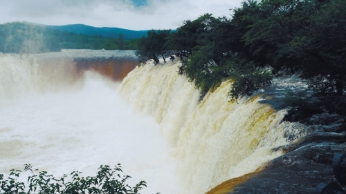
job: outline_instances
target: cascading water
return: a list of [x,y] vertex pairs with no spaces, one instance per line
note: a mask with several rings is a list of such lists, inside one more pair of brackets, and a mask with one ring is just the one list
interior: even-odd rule
[[[176,162],[169,154],[169,149],[164,138],[160,135],[158,125],[150,117],[131,111],[130,107],[119,97],[117,90],[119,83],[112,80],[119,80],[133,65],[131,58],[124,60],[124,53],[104,54],[111,51],[67,51],[60,53],[52,53],[24,56],[1,54],[0,59],[0,174],[7,174],[11,168],[23,169],[23,165],[30,163],[36,168],[47,171],[58,176],[77,170],[83,172],[83,176],[94,175],[98,167],[103,164],[113,166],[121,162],[125,174],[131,175],[130,183],[137,183],[141,180],[147,181],[148,187],[140,193],[155,193],[159,192],[170,193],[180,193],[177,178],[174,173]],[[117,65],[123,67],[117,69]],[[117,72],[119,69],[124,72]]]
[[[135,65],[131,58],[124,59],[123,54],[110,55],[109,51],[86,51],[68,51],[26,56],[0,55],[0,173],[7,173],[10,168],[22,168],[23,164],[30,163],[36,168],[60,175],[76,170],[82,171],[86,175],[92,175],[100,164],[114,165],[121,162],[125,172],[133,177],[133,181],[146,180],[149,186],[141,193],[204,193],[222,182],[254,171],[272,159],[283,154],[280,149],[272,149],[287,144],[286,134],[292,132],[292,123],[281,122],[286,111],[277,111],[267,104],[263,104],[260,95],[231,101],[227,95],[232,83],[228,81],[223,82],[218,88],[208,94],[200,101],[200,92],[183,76],[177,74],[179,62],[155,66],[151,63],[136,67],[122,82],[119,87],[113,80],[121,80]],[[133,107],[151,117],[133,112],[122,99],[128,100]]]
[[224,82],[214,91],[208,93],[199,103],[200,93],[185,77],[177,74],[179,63],[175,62],[156,66],[150,62],[134,69],[123,81],[119,89],[122,96],[130,102],[135,109],[153,116],[160,125],[160,129],[169,141],[172,149],[171,154],[178,160],[179,164],[177,169],[181,183],[184,187],[186,193],[204,193],[226,180],[240,176],[254,171],[272,159],[283,154],[279,149],[272,149],[287,144],[285,133],[292,130],[291,123],[281,122],[286,111],[277,111],[267,104],[259,103],[261,96],[256,96],[231,101],[227,95],[232,84],[229,80]]
[[[49,65],[39,64],[34,57],[29,57],[24,60],[19,58],[18,56],[2,55],[1,53],[1,58],[0,63],[1,67],[0,72],[0,98],[1,102],[12,99],[21,97],[26,96],[33,93],[41,93],[48,90],[52,91],[56,91],[63,88],[66,86],[76,82],[78,76],[77,71],[74,65],[68,60],[64,60],[54,61]],[[67,75],[66,72],[70,72]]]

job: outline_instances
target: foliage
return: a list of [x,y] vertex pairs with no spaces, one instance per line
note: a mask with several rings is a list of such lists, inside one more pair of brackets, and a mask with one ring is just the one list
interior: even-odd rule
[[184,51],[190,54],[195,50],[198,45],[198,41],[202,33],[208,30],[210,25],[209,25],[212,21],[214,19],[211,14],[206,14],[202,16],[201,16],[197,19],[193,21],[188,20],[184,21],[183,25],[177,29],[177,31],[172,34],[168,39],[166,43],[166,47],[168,47],[173,50],[180,51]]
[[[222,18],[215,18],[210,14],[206,14],[192,22],[199,27],[196,31],[196,43],[193,47],[188,49],[193,51],[191,56],[187,62],[180,68],[180,73],[186,75],[190,81],[194,82],[197,88],[200,88],[203,93],[218,86],[225,77],[234,81],[233,86],[229,94],[233,98],[237,98],[242,95],[251,95],[253,91],[257,90],[270,84],[272,77],[269,69],[260,68],[252,61],[246,58],[246,55],[242,53],[235,52],[231,46],[234,40],[229,34],[234,29],[232,21],[224,17]],[[183,30],[185,26],[181,27]]]
[[143,37],[139,40],[138,49],[135,54],[139,57],[140,61],[145,61],[149,59],[154,59],[155,63],[159,63],[158,56],[161,56],[166,62],[166,57],[170,54],[168,50],[165,47],[165,43],[167,39],[171,32],[170,30],[150,30],[152,31],[148,31],[148,33],[147,37]]
[[[292,73],[301,72],[303,78],[309,79],[310,90],[314,92],[312,96],[314,102],[314,106],[318,105],[318,112],[325,111],[329,113],[336,113],[346,116],[345,109],[340,107],[345,107],[346,78],[344,75],[346,72],[346,67],[345,63],[346,57],[346,31],[344,24],[346,21],[346,2],[342,0],[326,0],[322,1],[312,0],[306,0],[302,1],[294,0],[263,0],[257,7],[259,13],[257,17],[254,17],[253,23],[244,36],[245,44],[253,53],[251,57],[263,65],[270,65],[276,74],[285,71]],[[311,112],[312,115],[317,111],[306,111],[311,102],[306,106],[302,103],[293,107],[291,111]],[[302,117],[296,117],[296,121],[304,118]]]
[[113,169],[106,165],[101,165],[98,170],[97,175],[93,177],[88,176],[86,177],[80,177],[81,172],[75,171],[71,172],[69,176],[65,175],[61,178],[57,178],[47,173],[46,171],[34,172],[30,164],[26,164],[24,170],[26,171],[30,171],[34,174],[27,177],[28,184],[18,181],[19,178],[22,171],[11,169],[7,180],[3,174],[0,174],[0,193],[6,194],[15,193],[19,194],[32,193],[58,193],[65,194],[84,193],[95,194],[99,193],[118,194],[137,194],[144,187],[146,187],[146,181],[141,181],[133,187],[128,185],[126,182],[131,177],[127,175],[121,175],[122,170],[120,163]]
[[232,98],[238,98],[242,95],[251,95],[255,91],[266,87],[271,84],[272,76],[271,70],[267,68],[261,68],[257,67],[255,63],[244,58],[238,57],[234,57],[230,60],[229,60],[226,66],[229,72],[229,75],[234,81],[232,88],[229,93]]
[[346,64],[346,29],[344,25],[346,21],[346,1],[340,0],[248,0],[243,2],[241,7],[234,9],[232,19],[222,18],[214,18],[211,14],[206,14],[193,21],[186,21],[169,39],[169,44],[175,49],[189,50],[190,54],[189,59],[185,61],[179,70],[179,74],[185,74],[203,93],[217,86],[226,77],[233,80],[233,86],[229,93],[232,98],[237,98],[242,95],[250,95],[254,91],[269,85],[273,76],[278,76],[296,73],[300,73],[308,82],[309,100],[300,99],[297,103],[293,103],[288,115],[296,115],[290,120],[303,121],[310,116],[324,112],[342,115],[346,118],[346,80]]
[[191,56],[189,61],[186,64],[183,71],[186,74],[190,81],[194,82],[196,86],[197,87],[201,89],[203,93],[206,93],[210,88],[214,88],[216,86],[221,82],[221,77],[219,75],[220,72],[217,70],[217,66],[215,62],[211,59],[212,52],[211,51],[212,47],[210,45],[206,45],[201,48],[201,50],[197,51]]

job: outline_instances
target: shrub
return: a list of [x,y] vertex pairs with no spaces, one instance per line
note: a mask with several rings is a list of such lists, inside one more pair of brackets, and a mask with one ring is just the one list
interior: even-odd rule
[[117,194],[137,194],[142,188],[147,186],[145,181],[141,181],[134,186],[130,186],[125,182],[131,177],[127,175],[121,175],[122,170],[120,164],[116,165],[114,169],[107,165],[101,165],[98,169],[97,175],[93,177],[88,176],[84,178],[80,176],[81,172],[77,171],[70,172],[70,176],[66,175],[60,178],[57,178],[45,171],[32,170],[32,166],[29,164],[25,164],[24,171],[32,171],[32,175],[27,177],[28,184],[18,181],[20,174],[23,171],[12,169],[6,180],[4,175],[0,173],[0,194],[17,194],[36,193],[40,194],[47,193],[74,194],[79,193],[100,194],[98,193]]

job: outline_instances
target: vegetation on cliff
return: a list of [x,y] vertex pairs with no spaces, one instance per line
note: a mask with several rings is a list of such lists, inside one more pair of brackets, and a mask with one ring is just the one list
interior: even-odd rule
[[[186,21],[174,32],[166,31],[165,42],[155,42],[156,38],[165,31],[156,31],[152,36],[144,37],[140,40],[138,55],[143,59],[153,58],[164,55],[166,57],[175,53],[180,55],[183,59],[183,64],[180,68],[179,73],[184,74],[204,93],[220,84],[225,77],[234,81],[233,87],[230,91],[230,96],[235,99],[241,95],[249,95],[253,92],[270,84],[273,76],[277,76],[298,73],[307,80],[309,85],[308,92],[291,102],[291,109],[286,120],[307,122],[307,118],[314,114],[326,113],[346,116],[346,67],[345,63],[346,59],[346,1],[342,0],[264,0],[260,1],[248,0],[243,2],[241,7],[233,10],[233,15],[231,19],[225,17],[215,18],[210,14],[206,14],[193,21]],[[156,43],[151,45],[147,41]],[[150,50],[150,54],[143,51]]]

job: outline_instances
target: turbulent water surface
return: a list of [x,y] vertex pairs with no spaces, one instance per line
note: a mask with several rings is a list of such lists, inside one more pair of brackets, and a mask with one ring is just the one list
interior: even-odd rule
[[172,153],[178,161],[179,168],[177,170],[179,178],[187,193],[204,193],[226,180],[250,173],[265,165],[269,161],[283,154],[280,149],[274,149],[287,144],[287,134],[292,134],[296,127],[292,123],[282,122],[286,110],[277,111],[268,104],[264,103],[261,95],[232,100],[227,96],[232,85],[232,81],[226,81],[213,91],[209,91],[205,97],[200,101],[200,92],[183,76],[177,75],[179,61],[156,65],[151,62],[136,68],[124,79],[120,88],[121,95],[137,110],[153,116],[160,125],[160,129],[174,149]]
[[[146,180],[149,186],[142,193],[188,193],[197,194],[204,193],[225,181],[255,171],[271,160],[283,154],[280,147],[287,144],[288,133],[292,134],[294,127],[291,123],[281,122],[286,110],[276,110],[259,95],[231,101],[227,95],[232,85],[232,81],[225,81],[218,88],[208,93],[200,102],[200,92],[183,76],[177,75],[179,61],[169,62],[155,66],[152,62],[137,67],[129,73],[121,83],[116,81],[121,80],[137,64],[133,58],[133,51],[121,52],[83,50],[30,56],[0,55],[0,173],[5,173],[12,168],[22,168],[23,164],[31,163],[34,167],[60,175],[76,170],[82,171],[86,175],[92,175],[100,164],[114,165],[121,162],[125,173],[133,177],[132,181]],[[270,92],[276,94],[276,89]],[[269,95],[266,100],[272,99]]]
[[40,64],[39,56],[31,56],[25,57],[2,55],[0,59],[0,153],[0,173],[8,173],[11,168],[23,169],[23,165],[29,163],[41,170],[45,170],[58,176],[77,170],[81,171],[85,175],[93,175],[101,164],[114,166],[118,163],[122,164],[124,173],[133,176],[130,182],[136,183],[142,180],[147,180],[148,188],[144,189],[142,193],[154,193],[159,192],[174,193],[180,189],[174,172],[176,163],[169,154],[169,149],[165,140],[160,133],[158,124],[151,118],[142,114],[134,112],[119,96],[117,90],[119,84],[93,71],[78,72],[74,64],[63,57],[49,63]]

